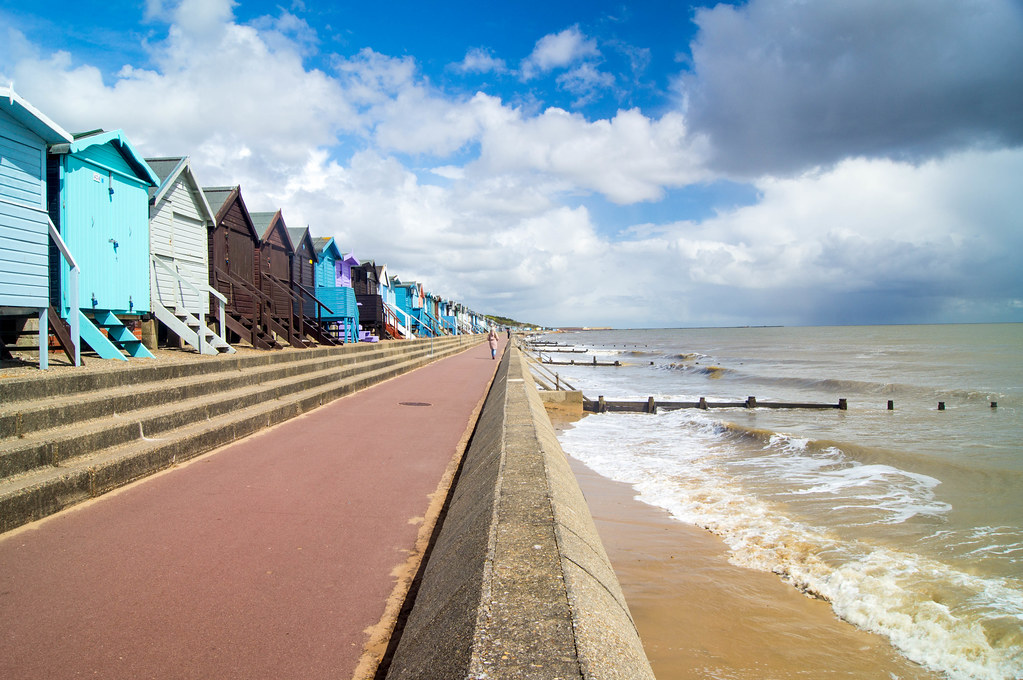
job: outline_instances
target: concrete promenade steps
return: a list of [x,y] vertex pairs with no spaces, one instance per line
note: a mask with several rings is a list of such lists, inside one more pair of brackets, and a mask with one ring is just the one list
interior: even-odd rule
[[0,532],[13,529],[305,412],[333,400],[481,343],[483,336],[456,336],[429,340],[355,344],[282,353],[259,353],[200,358],[163,364],[150,361],[106,371],[102,365],[55,374],[40,373],[0,382]]

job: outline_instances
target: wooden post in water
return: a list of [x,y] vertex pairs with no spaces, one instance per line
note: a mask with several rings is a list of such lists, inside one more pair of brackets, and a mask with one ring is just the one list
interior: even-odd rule
[[593,365],[595,366],[597,363],[597,358],[595,355],[593,358]]
[[555,375],[556,381],[556,391],[560,391],[560,382],[559,375],[556,371]]
[[707,410],[708,408],[707,402],[705,397],[700,397],[699,402],[698,408],[702,409],[703,410]]
[[647,403],[647,412],[650,413],[655,414],[657,411],[656,403],[655,402],[654,397],[650,396]]
[[944,411],[945,409],[945,402],[941,401],[939,402],[938,403],[938,410],[940,411]]
[[992,409],[997,408],[997,403],[996,401],[992,401],[990,404],[990,406]]
[[756,400],[755,396],[749,396],[747,399],[746,403],[746,407],[749,408],[756,408]]
[[604,396],[600,395],[598,398],[598,408],[596,412],[601,413],[605,412],[606,408]]
[[887,410],[894,410],[894,401],[892,400],[888,400],[887,405]]
[[847,410],[847,399],[843,398],[839,398],[838,409],[840,410]]

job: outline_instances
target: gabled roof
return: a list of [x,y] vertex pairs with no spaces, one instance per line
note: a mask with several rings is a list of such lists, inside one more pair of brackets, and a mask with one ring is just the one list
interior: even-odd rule
[[154,205],[158,204],[175,184],[179,177],[188,185],[192,194],[199,203],[200,212],[206,213],[202,216],[212,222],[216,220],[216,215],[205,194],[198,183],[191,169],[189,156],[179,157],[147,158],[146,162],[160,180],[159,186],[150,188],[150,203]]
[[358,259],[354,257],[354,252],[351,252],[343,256],[343,261],[348,264],[352,266],[357,266],[359,263]]
[[0,87],[0,110],[13,118],[22,125],[30,130],[48,144],[69,143],[73,141],[73,137],[66,131],[39,111],[28,102],[15,93],[11,87]]
[[202,192],[215,214],[215,223],[219,225],[229,210],[232,203],[238,203],[246,225],[248,226],[253,239],[258,242],[259,236],[254,225],[250,214],[245,204],[240,191],[240,185],[233,186],[203,187]]
[[155,186],[160,185],[160,180],[130,143],[121,130],[106,132],[99,130],[73,135],[73,140],[67,144],[62,143],[51,146],[50,152],[56,154],[72,154],[81,152],[93,146],[111,144],[118,152],[139,178]]
[[261,241],[266,241],[274,229],[279,228],[283,237],[286,241],[286,245],[294,252],[295,248],[287,227],[283,219],[282,211],[279,209],[275,212],[258,212],[250,213],[251,218]]
[[313,248],[319,259],[324,259],[324,257],[331,257],[336,260],[340,260],[343,256],[333,237],[312,237]]
[[309,230],[308,225],[307,227],[291,228],[287,228],[288,233],[294,246],[296,253],[299,249],[299,244],[304,240],[308,240],[310,251],[313,253],[314,259],[318,259]]

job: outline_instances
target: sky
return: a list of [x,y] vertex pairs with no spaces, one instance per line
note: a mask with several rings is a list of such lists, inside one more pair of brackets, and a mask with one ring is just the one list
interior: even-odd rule
[[102,3],[0,0],[0,80],[69,132],[122,129],[144,157],[188,155],[203,186],[240,185],[250,211],[282,210],[286,224],[337,239],[341,249],[481,312],[551,326],[669,327],[984,322],[1023,322],[1023,0],[753,0],[742,2],[559,0],[543,2],[282,0],[108,0]]

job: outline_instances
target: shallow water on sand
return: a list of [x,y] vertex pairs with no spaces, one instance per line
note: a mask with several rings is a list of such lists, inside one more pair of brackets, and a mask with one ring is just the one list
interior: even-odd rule
[[733,401],[836,402],[847,398],[849,411],[734,409],[589,416],[561,435],[564,450],[604,476],[632,485],[642,501],[665,509],[678,521],[708,529],[723,538],[732,564],[773,574],[797,589],[828,602],[836,614],[860,628],[882,634],[906,657],[953,678],[1009,678],[1023,676],[1023,427],[1023,324],[973,326],[713,329],[587,332],[549,336],[588,349],[603,361],[613,358],[627,364],[619,368],[551,367],[590,398]]

